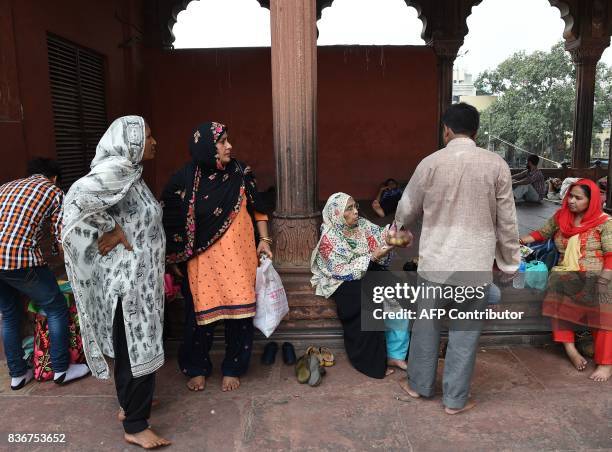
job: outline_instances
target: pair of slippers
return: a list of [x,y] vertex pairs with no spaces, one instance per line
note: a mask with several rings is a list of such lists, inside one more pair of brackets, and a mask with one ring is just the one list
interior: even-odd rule
[[[275,342],[270,342],[264,347],[264,351],[261,358],[261,363],[265,365],[271,365],[275,363],[276,356],[278,349],[278,344]],[[291,365],[295,364],[297,360],[296,357],[295,350],[292,344],[288,342],[284,342],[282,345],[282,356],[283,362],[287,365]]]
[[327,347],[318,347],[310,346],[302,357],[297,362],[295,370],[297,379],[299,383],[303,384],[307,383],[311,386],[318,386],[321,382],[323,377],[326,373],[326,367],[334,366],[335,360],[333,353]]
[[300,357],[296,364],[295,370],[297,379],[299,383],[304,384],[309,383],[307,384],[313,387],[317,386],[321,383],[322,379],[326,372],[325,367],[322,366],[317,356],[313,354],[305,354]]

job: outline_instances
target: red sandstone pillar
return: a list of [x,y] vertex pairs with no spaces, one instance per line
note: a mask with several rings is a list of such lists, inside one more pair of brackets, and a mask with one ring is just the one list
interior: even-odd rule
[[[453,73],[454,62],[457,56],[459,49],[463,43],[463,39],[450,39],[446,40],[436,39],[430,43],[433,48],[437,58],[438,94],[438,119],[440,120],[445,111],[452,103]],[[439,144],[443,148],[442,132],[443,128],[439,120]]]
[[590,168],[590,162],[594,104],[596,69],[597,64],[606,46],[599,43],[587,44],[581,43],[574,47],[566,46],[570,52],[576,67],[576,93],[573,130],[572,161],[572,168]]
[[271,0],[270,5],[271,14],[273,122],[277,188],[276,209],[273,215],[272,228],[274,239],[275,262],[282,268],[308,268],[312,250],[317,243],[320,214],[318,210],[316,113],[317,99],[316,0]]

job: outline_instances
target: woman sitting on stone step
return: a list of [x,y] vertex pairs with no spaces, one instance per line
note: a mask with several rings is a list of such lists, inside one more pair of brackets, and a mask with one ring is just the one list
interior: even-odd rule
[[359,216],[357,204],[353,198],[344,193],[334,193],[328,200],[323,211],[323,223],[321,227],[321,237],[311,257],[312,284],[317,294],[326,298],[333,298],[336,303],[338,315],[343,327],[345,348],[350,362],[355,368],[369,377],[381,378],[392,373],[390,366],[406,369],[406,358],[409,342],[408,321],[396,320],[392,323],[386,322],[387,331],[366,331],[362,329],[361,308],[361,285],[367,271],[385,270],[389,263],[391,248],[384,241],[390,227],[380,227]]
[[612,219],[602,211],[601,195],[598,187],[592,180],[580,179],[572,184],[563,200],[562,206],[542,228],[521,238],[521,243],[525,244],[546,240],[552,237],[560,254],[560,263],[552,269],[543,306],[543,314],[552,318],[553,340],[563,344],[568,357],[577,370],[582,371],[587,368],[587,361],[578,351],[574,342],[574,329],[576,325],[584,325],[591,328],[594,341],[594,360],[598,367],[589,377],[595,381],[607,381],[612,375],[612,298],[609,284],[612,277]]

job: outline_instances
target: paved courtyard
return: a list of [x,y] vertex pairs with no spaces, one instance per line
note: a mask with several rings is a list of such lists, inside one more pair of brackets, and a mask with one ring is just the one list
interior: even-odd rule
[[[257,353],[240,389],[233,393],[221,393],[218,367],[203,393],[190,393],[185,386],[185,378],[176,370],[175,344],[169,344],[167,362],[158,375],[156,394],[161,403],[153,412],[151,422],[155,429],[173,441],[172,450],[182,451],[357,450],[526,450],[612,450],[612,381],[597,384],[587,378],[593,364],[582,374],[574,370],[555,346],[482,348],[479,353],[472,394],[478,405],[475,410],[453,417],[443,414],[439,390],[434,400],[414,400],[402,394],[397,382],[406,375],[398,371],[383,381],[370,379],[353,370],[342,352],[337,352],[337,364],[329,369],[320,387],[313,388],[296,382],[292,368],[283,364],[279,356],[272,367],[260,365]],[[10,391],[5,363],[0,362],[1,450],[138,450],[122,441],[122,426],[116,419],[117,405],[112,381],[96,381],[92,377],[61,388],[51,383],[32,383],[18,393]],[[32,444],[16,448],[7,443],[7,432],[58,432],[67,434],[63,447]],[[215,364],[220,363],[223,354],[214,351]]]

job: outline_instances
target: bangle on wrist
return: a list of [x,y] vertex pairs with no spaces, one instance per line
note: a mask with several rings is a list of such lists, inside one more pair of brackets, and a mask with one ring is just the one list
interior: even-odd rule
[[269,244],[272,244],[273,242],[273,240],[269,237],[260,237],[260,241],[263,241]]

